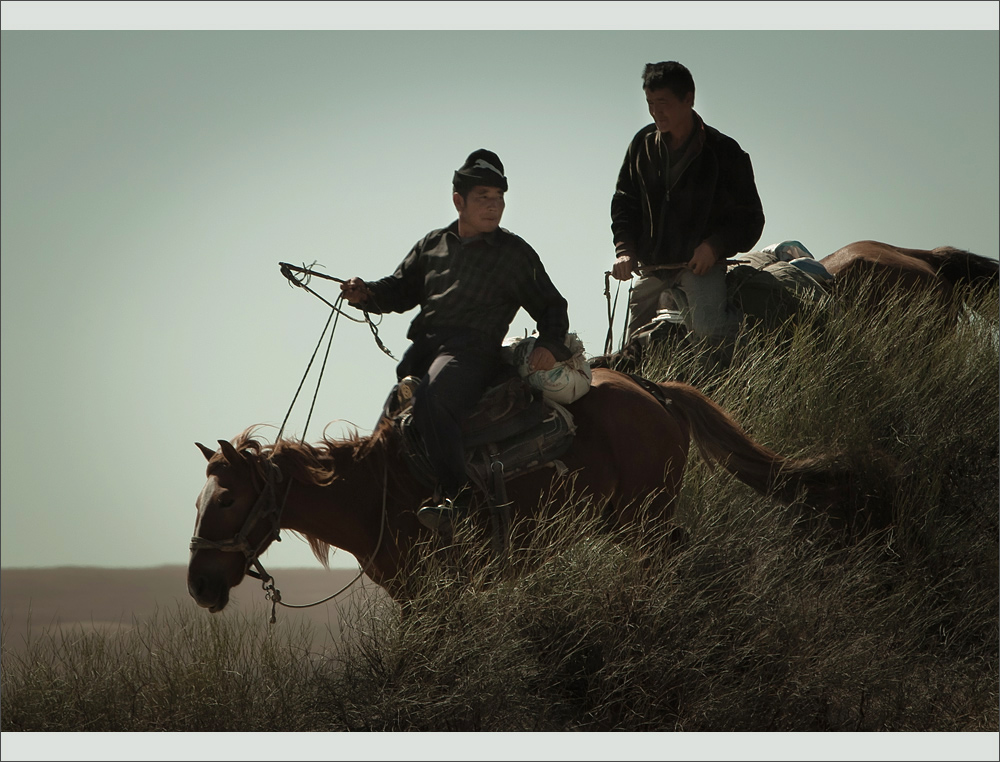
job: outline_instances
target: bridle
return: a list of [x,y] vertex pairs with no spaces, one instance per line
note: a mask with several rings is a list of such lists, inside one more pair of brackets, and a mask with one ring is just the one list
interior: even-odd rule
[[[353,580],[331,595],[309,604],[289,604],[282,601],[280,592],[275,586],[273,577],[264,568],[259,556],[272,541],[280,541],[280,520],[291,489],[291,480],[286,488],[282,501],[278,503],[274,484],[283,482],[283,476],[277,465],[269,457],[265,461],[270,468],[265,484],[240,530],[231,539],[216,541],[194,535],[190,543],[190,550],[217,550],[227,552],[243,552],[245,559],[244,574],[260,580],[267,599],[271,601],[270,623],[276,623],[276,608],[278,604],[290,608],[308,608],[331,600],[345,591],[369,571],[382,544],[387,518],[388,464],[384,466],[382,504],[378,538],[375,550],[364,567],[359,567],[359,572]],[[260,521],[269,521],[268,531],[255,548],[250,545],[248,538]]]
[[[195,535],[190,541],[190,551],[217,550],[227,552],[243,552],[245,560],[244,573],[261,581],[267,598],[272,602],[270,622],[275,624],[277,603],[292,608],[307,608],[331,600],[345,591],[366,573],[372,565],[382,543],[386,521],[386,506],[388,483],[388,464],[386,463],[383,484],[382,512],[376,549],[365,567],[360,567],[357,577],[334,594],[309,604],[290,604],[282,602],[280,591],[276,589],[273,577],[264,569],[259,556],[272,541],[280,541],[280,521],[291,487],[290,479],[281,502],[276,499],[275,484],[283,481],[283,474],[268,456],[265,461],[269,467],[265,485],[239,531],[229,540],[215,541]],[[333,305],[307,287],[309,277],[313,275],[342,283],[341,279],[319,273],[309,268],[300,267],[280,262],[281,271],[291,284],[308,291],[332,308],[332,310],[283,422],[278,433],[279,440],[329,327],[333,323],[323,363],[316,386],[317,395],[338,320],[341,314],[355,322],[363,322],[344,313],[340,308],[344,299],[343,294]],[[364,317],[379,348],[391,358],[396,359],[379,338],[377,325],[372,322],[369,313],[365,309]],[[255,548],[250,545],[248,537],[262,520],[268,522],[267,532]],[[293,270],[305,275],[302,279],[292,274]],[[307,429],[312,413],[312,406],[305,424]],[[313,406],[317,397],[314,393]]]
[[[239,531],[232,538],[217,541],[194,535],[189,546],[192,552],[200,550],[217,550],[227,552],[243,552],[245,559],[244,574],[260,580],[272,601],[272,622],[274,617],[273,604],[280,602],[280,592],[274,588],[272,576],[264,569],[259,556],[272,541],[280,541],[280,520],[291,486],[289,482],[280,505],[277,499],[275,484],[284,481],[279,467],[269,458],[264,461],[270,468],[263,488]],[[252,547],[249,541],[249,536],[261,522],[266,522],[267,530],[259,543]]]

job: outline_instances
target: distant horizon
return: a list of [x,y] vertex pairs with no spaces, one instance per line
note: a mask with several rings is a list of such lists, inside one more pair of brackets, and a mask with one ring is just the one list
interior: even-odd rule
[[[181,563],[147,568],[65,567],[1,569],[0,582],[6,648],[22,650],[25,638],[77,626],[106,631],[121,627],[129,629],[136,623],[161,614],[169,616],[179,608],[207,618],[217,615],[199,608],[186,589],[186,566]],[[285,604],[276,610],[279,621],[290,623],[307,622],[321,639],[330,636],[326,629],[357,601],[357,596],[384,596],[384,592],[367,577],[355,579],[357,571],[349,569],[317,568],[270,569]],[[251,616],[265,623],[269,617],[271,603],[257,580],[248,578],[232,591],[231,605],[219,615],[225,618]],[[323,600],[345,587],[335,599]]]

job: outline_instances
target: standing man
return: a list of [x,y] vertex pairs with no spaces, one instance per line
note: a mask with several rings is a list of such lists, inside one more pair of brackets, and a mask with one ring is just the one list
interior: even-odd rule
[[569,324],[567,304],[546,273],[536,252],[523,239],[499,226],[505,206],[504,195],[509,185],[498,155],[481,148],[473,152],[453,177],[453,202],[459,218],[446,228],[434,230],[419,240],[392,275],[370,283],[353,277],[340,286],[348,302],[373,313],[402,312],[421,306],[406,335],[412,342],[396,369],[398,380],[410,375],[421,379],[413,397],[412,417],[439,480],[442,502],[424,507],[418,512],[419,521],[433,530],[444,530],[468,503],[468,480],[461,426],[500,369],[502,342],[517,311],[523,306],[537,323],[538,338],[529,359],[531,370],[548,370],[572,355],[564,343]]
[[643,89],[653,123],[639,130],[628,147],[611,204],[612,231],[617,257],[611,273],[619,280],[629,280],[634,273],[639,275],[631,291],[626,341],[655,316],[662,296],[671,296],[682,311],[689,339],[702,348],[707,368],[729,366],[741,315],[727,302],[725,260],[752,248],[762,235],[764,216],[749,156],[734,139],[705,124],[694,108],[695,85],[690,71],[676,61],[646,64],[643,73]]

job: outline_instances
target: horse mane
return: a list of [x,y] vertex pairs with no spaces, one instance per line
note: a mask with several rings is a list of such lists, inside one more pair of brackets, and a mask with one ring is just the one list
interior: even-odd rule
[[254,456],[250,458],[259,476],[265,478],[268,473],[263,461],[271,459],[292,477],[307,484],[323,487],[328,486],[336,479],[338,466],[357,462],[382,449],[390,438],[393,428],[391,422],[381,422],[373,434],[366,436],[360,434],[356,429],[339,439],[324,435],[316,444],[289,438],[282,438],[272,444],[258,440],[258,432],[264,425],[258,424],[248,427],[231,441],[238,451]]
[[[327,487],[351,466],[364,461],[370,462],[369,456],[385,450],[393,432],[392,421],[381,420],[372,435],[364,436],[355,429],[340,439],[331,438],[324,433],[320,441],[314,444],[294,439],[282,438],[271,444],[260,441],[257,437],[261,424],[250,426],[231,441],[238,452],[244,453],[262,483],[266,481],[268,474],[267,461],[272,460],[280,469],[284,478],[290,477],[303,483],[320,487]],[[325,541],[295,532],[307,542],[315,557],[325,568],[329,568],[330,545]]]
[[929,263],[936,266],[939,274],[953,284],[964,282],[994,284],[1000,282],[1000,261],[949,246],[935,248],[929,252]]

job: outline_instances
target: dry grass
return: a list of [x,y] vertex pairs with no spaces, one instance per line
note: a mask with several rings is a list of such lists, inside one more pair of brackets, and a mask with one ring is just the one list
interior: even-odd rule
[[[873,320],[844,308],[837,314],[810,314],[778,336],[746,336],[730,374],[700,382],[759,440],[789,455],[815,454],[833,446],[853,454],[862,501],[845,507],[842,524],[767,500],[692,456],[677,517],[689,534],[686,544],[667,553],[662,538],[647,535],[643,542],[601,531],[591,503],[571,500],[533,541],[502,565],[479,543],[464,542],[447,549],[430,542],[421,548],[418,573],[424,584],[405,617],[382,598],[365,599],[345,621],[345,637],[325,654],[316,654],[307,631],[268,629],[263,620],[225,621],[205,615],[162,615],[157,624],[118,636],[87,634],[40,643],[24,658],[3,649],[3,730],[74,730],[567,731],[998,731],[998,448],[1000,437],[1000,373],[997,293],[969,296],[977,321],[944,330],[926,317],[930,306],[913,298]],[[649,360],[645,372],[650,378],[694,377],[698,366],[683,350]]]

